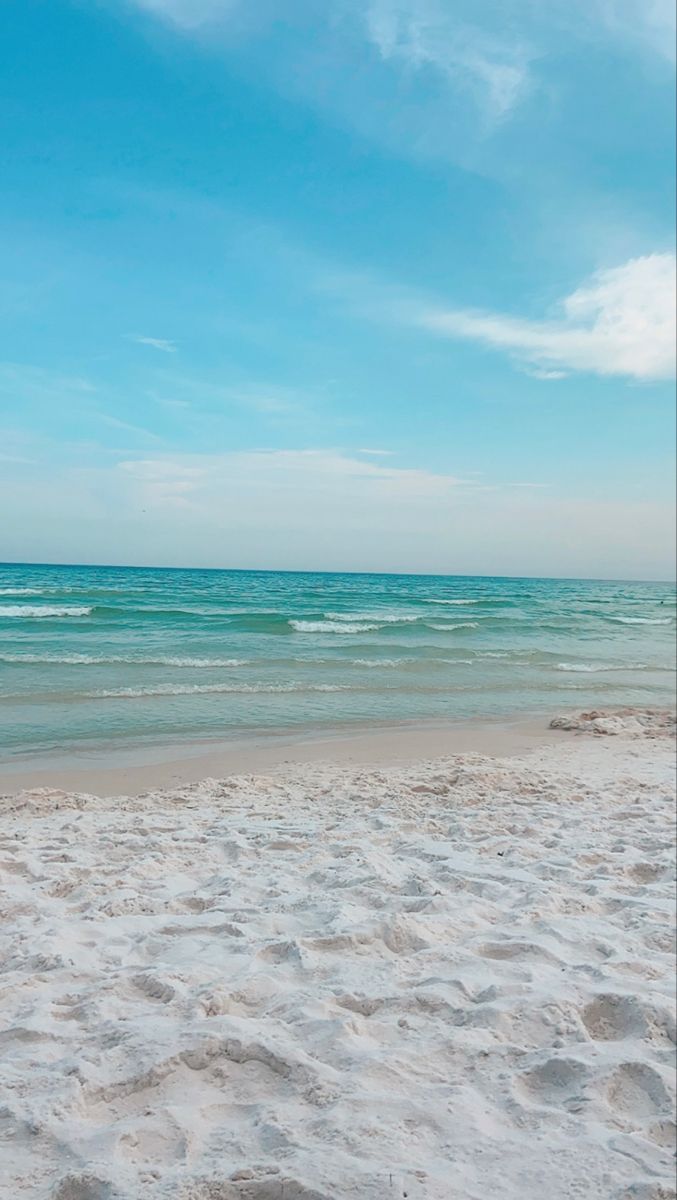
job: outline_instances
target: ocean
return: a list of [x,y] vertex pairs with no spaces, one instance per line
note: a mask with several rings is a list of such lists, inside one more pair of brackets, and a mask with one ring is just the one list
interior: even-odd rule
[[32,753],[123,744],[172,743],[275,731],[321,731],[374,724],[555,712],[604,705],[673,705],[675,690],[675,588],[667,583],[431,576],[339,574],[22,565],[0,565],[0,754],[5,759]]

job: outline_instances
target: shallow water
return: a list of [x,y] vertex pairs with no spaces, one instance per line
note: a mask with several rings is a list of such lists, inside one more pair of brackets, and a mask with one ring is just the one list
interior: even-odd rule
[[499,578],[289,573],[0,565],[0,750],[5,756],[74,745],[219,737],[274,728],[325,728],[365,722],[471,717],[609,704],[658,705],[675,703],[675,590],[672,584]]

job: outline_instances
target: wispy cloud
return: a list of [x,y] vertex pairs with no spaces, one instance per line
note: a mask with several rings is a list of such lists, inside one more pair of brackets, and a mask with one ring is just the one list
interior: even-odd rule
[[525,365],[523,368],[525,374],[533,378],[541,380],[560,380],[567,377],[567,371],[535,367],[530,367]]
[[96,388],[90,380],[84,377],[64,374],[60,371],[17,362],[4,361],[0,363],[0,391],[15,399],[15,401],[24,400],[65,401],[67,397],[86,395],[95,392]]
[[195,417],[216,416],[238,408],[257,414],[273,423],[290,423],[308,419],[333,397],[331,385],[321,380],[315,387],[302,388],[254,378],[242,378],[240,373],[235,382],[221,381],[217,374],[192,374],[163,369],[155,371],[155,387],[148,394],[155,404],[168,408],[190,410]]
[[642,45],[673,64],[676,56],[676,24],[677,10],[673,0],[594,0],[594,4],[588,1],[588,12],[610,33],[632,42],[635,46]]
[[157,442],[162,440],[158,435],[144,427],[131,423],[107,413],[99,412],[95,412],[94,415],[107,426],[140,436]]
[[489,29],[459,19],[458,11],[436,0],[371,0],[366,10],[366,25],[369,37],[383,59],[398,63],[409,70],[434,72],[445,82],[470,89],[491,118],[502,119],[527,94],[530,85],[529,64],[532,53],[523,43],[513,38],[494,39]]
[[333,496],[345,504],[348,488],[353,499],[387,502],[395,497],[402,501],[410,501],[448,498],[458,490],[486,490],[485,485],[474,480],[422,469],[395,467],[370,462],[339,450],[329,449],[262,449],[231,452],[217,455],[177,455],[120,461],[119,469],[149,491],[149,499],[159,498],[164,502],[170,495],[179,495],[183,504],[189,492],[193,504],[203,503],[209,508],[216,490],[239,488],[249,492],[254,486],[273,496],[279,488],[279,503],[283,494],[292,495],[303,505],[313,496],[313,504]]
[[[499,119],[505,116],[529,91],[529,48],[514,37],[493,35],[490,14],[480,12],[476,21],[466,21],[441,0],[333,0],[315,13],[299,0],[289,6],[288,25],[305,31],[321,59],[328,32],[338,61],[358,30],[360,39],[375,49],[381,60],[400,70],[434,74],[442,84],[469,91],[489,117]],[[223,36],[237,17],[240,23],[248,10],[244,0],[130,0],[136,7],[172,26],[178,32],[200,37],[207,30],[219,30]],[[261,9],[251,26],[257,31],[274,20],[275,8]]]
[[4,453],[0,453],[0,462],[6,464],[26,466],[27,465],[35,465],[36,460],[27,457]]
[[223,387],[222,392],[224,399],[264,415],[273,416],[286,416],[304,413],[309,398],[299,391],[279,385],[271,385],[252,383],[245,386],[235,387]]
[[196,30],[205,25],[220,21],[229,15],[238,5],[238,0],[131,0],[136,7],[187,32]]
[[193,496],[207,481],[213,459],[205,466],[196,455],[193,459],[173,458],[162,458],[138,460],[125,460],[118,463],[118,469],[133,480],[135,484],[141,488],[144,504],[162,511],[173,508],[194,508]]
[[137,335],[131,335],[130,340],[140,345],[147,346],[159,351],[167,353],[175,353],[177,349],[176,343],[168,339]]
[[[292,71],[319,83],[313,61],[323,77],[331,61],[345,71],[352,68],[355,47],[360,41],[374,49],[379,60],[398,73],[417,77],[436,95],[465,93],[488,121],[498,124],[549,82],[543,64],[566,43],[624,44],[636,53],[649,52],[675,62],[675,8],[673,0],[550,0],[547,5],[534,5],[532,0],[514,0],[509,7],[494,0],[457,0],[453,5],[447,0],[329,0],[317,8],[300,0],[289,0],[285,22],[287,30],[299,34],[302,53],[293,56]],[[235,26],[239,35],[254,37],[264,34],[277,18],[276,6],[260,2],[256,7],[243,0],[128,0],[128,4],[172,26],[177,33],[200,38],[220,36],[226,45]]]

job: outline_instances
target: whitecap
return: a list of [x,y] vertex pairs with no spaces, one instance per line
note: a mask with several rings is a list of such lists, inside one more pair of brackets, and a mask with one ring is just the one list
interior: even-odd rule
[[673,623],[673,617],[657,618],[622,616],[609,616],[608,619],[615,622],[626,624],[655,625],[669,625]]
[[422,614],[407,614],[388,611],[386,612],[373,611],[373,612],[342,613],[336,612],[327,612],[323,615],[328,621],[349,622],[369,622],[374,621],[382,624],[397,623],[412,623],[422,619]]
[[451,631],[459,629],[474,628],[478,628],[478,623],[474,621],[469,622],[449,623],[443,625],[430,623],[428,627],[433,630],[445,632]]
[[270,694],[300,692],[337,692],[351,690],[347,685],[290,683],[286,684],[238,684],[217,683],[211,684],[180,685],[162,684],[114,689],[103,689],[86,693],[87,698],[123,699],[162,696],[173,696],[228,693],[233,694]]
[[35,595],[40,595],[44,593],[44,589],[40,589],[27,587],[2,587],[0,590],[0,595],[16,596]]
[[618,664],[598,664],[561,662],[556,665],[555,669],[559,671],[569,672],[592,673],[641,669],[645,668],[646,664],[640,663]]
[[1,605],[0,610],[0,618],[51,618],[89,616],[92,612],[92,608],[88,606],[46,606],[24,605]]
[[298,632],[305,633],[326,633],[355,634],[377,630],[381,626],[373,623],[353,623],[324,620],[318,621],[290,620],[289,624]]
[[61,655],[37,654],[0,654],[0,661],[13,664],[38,665],[42,664],[77,665],[106,665],[111,664],[169,666],[185,668],[230,668],[248,665],[249,660],[239,659],[217,659],[163,656],[149,657],[119,656],[100,656],[74,653]]
[[351,665],[369,667],[367,668],[394,667],[405,664],[413,660],[404,658],[392,659],[358,659],[351,660]]

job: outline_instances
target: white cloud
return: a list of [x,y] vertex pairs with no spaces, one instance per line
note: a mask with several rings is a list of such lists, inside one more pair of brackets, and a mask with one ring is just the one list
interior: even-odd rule
[[430,307],[419,312],[415,322],[428,329],[449,337],[475,340],[509,352],[547,378],[558,378],[566,371],[584,371],[604,375],[618,375],[646,381],[673,378],[675,371],[675,256],[665,253],[635,258],[616,268],[601,270],[562,301],[556,319],[530,320],[499,313],[458,309],[446,310]]
[[168,339],[151,337],[147,336],[133,335],[130,340],[137,344],[150,347],[156,350],[167,353],[175,353],[177,349],[176,344],[172,341]]

